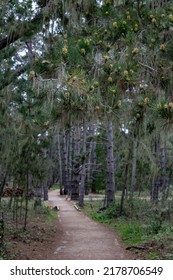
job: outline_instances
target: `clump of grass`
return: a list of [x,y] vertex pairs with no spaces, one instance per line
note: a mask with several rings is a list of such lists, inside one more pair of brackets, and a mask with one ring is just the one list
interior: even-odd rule
[[142,227],[140,223],[136,221],[129,221],[122,219],[118,219],[116,222],[116,227],[121,234],[122,240],[126,242],[124,243],[131,245],[140,244],[144,241],[145,229],[146,228]]

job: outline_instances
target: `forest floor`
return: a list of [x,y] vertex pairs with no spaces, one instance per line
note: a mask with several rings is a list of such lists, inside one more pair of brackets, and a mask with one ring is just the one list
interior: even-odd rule
[[52,207],[57,206],[61,209],[56,212],[57,218],[50,222],[45,222],[43,217],[38,216],[30,221],[29,222],[29,232],[26,232],[26,237],[21,234],[21,238],[17,237],[10,241],[10,246],[9,253],[13,253],[15,259],[30,260],[109,260],[128,260],[135,259],[134,255],[126,249],[115,232],[104,225],[92,220],[81,211],[77,211],[74,206],[74,202],[66,200],[65,197],[59,196],[59,190],[49,191],[49,205]]

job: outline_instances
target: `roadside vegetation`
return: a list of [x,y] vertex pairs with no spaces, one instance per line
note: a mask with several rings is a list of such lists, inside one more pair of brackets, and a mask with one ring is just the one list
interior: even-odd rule
[[17,211],[9,208],[9,199],[2,200],[1,206],[0,213],[3,212],[3,217],[4,223],[0,226],[1,234],[0,260],[7,259],[11,260],[16,259],[31,259],[32,255],[36,254],[37,259],[39,255],[39,250],[42,252],[45,248],[45,241],[52,246],[54,240],[57,236],[57,226],[54,219],[57,219],[57,212],[50,208],[46,203],[42,203],[42,206],[37,206],[34,210],[34,200],[30,201],[28,207],[28,222],[26,230],[23,228],[23,224],[24,220],[25,210],[22,204],[18,205]]
[[135,198],[128,198],[125,200],[122,214],[120,216],[120,199],[117,198],[115,203],[107,209],[102,209],[103,201],[94,201],[96,200],[85,201],[85,206],[83,211],[89,216],[93,219],[101,223],[105,224],[115,231],[126,246],[126,249],[133,251],[136,255],[136,259],[173,259],[173,255],[172,251],[173,247],[173,201],[159,201],[153,205],[150,200],[143,198],[137,197]]

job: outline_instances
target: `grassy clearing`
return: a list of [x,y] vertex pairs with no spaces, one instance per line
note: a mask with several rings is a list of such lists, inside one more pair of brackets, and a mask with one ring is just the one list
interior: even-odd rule
[[115,204],[107,210],[98,213],[98,209],[104,205],[102,201],[85,201],[85,207],[83,211],[93,219],[99,222],[103,223],[107,225],[116,231],[128,248],[136,253],[138,258],[143,259],[173,259],[173,201],[161,202],[161,201],[156,204],[151,204],[149,200],[135,198],[127,200],[124,205],[123,215],[120,218],[119,213],[119,201],[117,200]]

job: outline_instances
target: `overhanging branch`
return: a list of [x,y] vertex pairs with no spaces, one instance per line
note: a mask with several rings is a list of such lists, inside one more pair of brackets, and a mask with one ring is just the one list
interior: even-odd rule
[[[45,15],[45,13],[48,13],[49,11],[49,2],[51,1],[48,1],[47,5],[43,8],[41,10],[30,22],[26,21],[22,23],[22,28],[18,27],[16,27],[16,29],[11,32],[4,38],[0,40],[0,50],[4,49],[5,48],[16,41],[24,36],[30,31],[33,31],[33,27],[35,30],[35,26],[39,24],[43,19]],[[31,36],[33,35],[32,32],[31,32]]]

